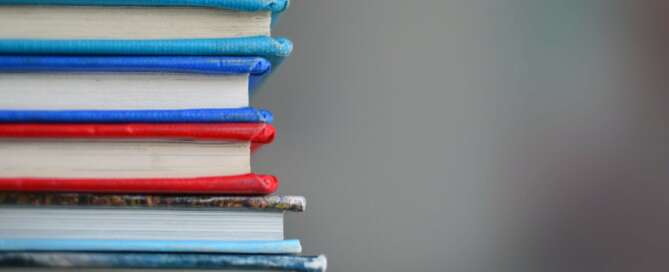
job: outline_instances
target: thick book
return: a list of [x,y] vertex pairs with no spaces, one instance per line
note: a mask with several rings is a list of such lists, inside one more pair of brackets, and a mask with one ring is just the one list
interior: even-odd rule
[[[243,197],[209,195],[103,194],[69,193],[34,193],[0,192],[0,250],[88,250],[151,251],[151,247],[163,248],[192,247],[201,247],[200,251],[207,250],[205,244],[215,248],[220,242],[241,241],[280,241],[284,239],[283,218],[285,212],[303,212],[306,204],[303,197],[291,196]],[[212,250],[221,251],[221,247],[230,244],[223,244]]]
[[[103,181],[111,187],[115,184],[125,184],[122,191],[135,190],[144,185],[159,181],[163,184],[162,191],[172,186],[190,186],[177,184],[192,184],[192,189],[205,189],[206,182],[216,180],[220,183],[225,183],[221,177],[251,173],[251,152],[263,144],[271,143],[276,131],[271,125],[262,123],[218,123],[112,124],[52,124],[0,123],[0,153],[12,155],[0,156],[0,180],[8,183],[31,184],[44,186],[65,179],[70,186],[85,186],[96,181]],[[243,177],[240,182],[250,180]]]
[[293,44],[285,38],[274,38],[266,36],[254,36],[253,37],[225,38],[177,39],[151,39],[147,40],[133,39],[118,40],[100,39],[6,39],[0,38],[0,55],[12,54],[35,55],[119,55],[154,56],[158,55],[167,56],[181,55],[188,56],[200,55],[211,56],[259,56],[269,60],[275,65],[279,63],[292,52]]
[[87,109],[108,110],[126,110],[220,108],[237,108],[249,106],[249,93],[271,70],[271,64],[263,58],[255,57],[173,56],[136,56],[132,57],[94,56],[22,56],[0,56],[0,76],[3,82],[0,86],[0,110],[83,110]]
[[273,119],[270,111],[248,107],[243,108],[221,108],[162,110],[42,110],[38,109],[32,110],[22,110],[0,109],[0,123],[118,123],[176,123],[180,122],[187,123],[219,123],[223,122],[240,123],[253,123],[258,122],[271,123]]
[[288,7],[288,0],[217,0],[213,1],[193,0],[39,0],[0,0],[0,37],[7,38],[51,39],[65,38],[72,39],[133,39],[188,38],[239,37],[244,36],[269,35],[272,19]]
[[155,271],[150,269],[179,269],[179,271],[225,270],[262,271],[293,271],[316,272],[326,271],[327,265],[327,260],[325,256],[258,255],[208,254],[180,254],[158,253],[81,253],[23,252],[6,252],[0,254],[0,266],[8,268],[23,268],[32,271],[41,271],[40,268],[60,269],[80,269],[84,268],[109,269],[120,269],[108,271],[124,271],[124,269],[148,269],[145,271]]

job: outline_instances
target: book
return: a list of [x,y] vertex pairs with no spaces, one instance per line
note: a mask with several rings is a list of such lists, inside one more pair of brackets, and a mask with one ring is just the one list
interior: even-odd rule
[[100,6],[163,6],[167,7],[172,6],[185,6],[206,7],[228,9],[250,12],[265,10],[275,13],[283,12],[289,5],[289,0],[0,0],[0,4],[9,5],[70,5],[79,6],[83,5]]
[[283,212],[303,212],[305,207],[304,197],[293,196],[240,197],[209,195],[105,194],[79,193],[46,193],[0,192],[0,244],[0,250],[72,250],[83,251],[92,250],[145,251],[151,247],[172,248],[201,247],[200,251],[206,251],[211,247],[216,251],[224,250],[216,242],[247,241],[278,241],[284,239],[283,226]]
[[185,39],[160,39],[138,40],[80,39],[6,39],[0,38],[0,55],[14,54],[27,55],[105,55],[136,56],[172,56],[176,55],[193,56],[201,55],[208,56],[260,56],[270,61],[274,67],[292,52],[293,44],[287,39],[278,37],[274,38],[267,36],[253,36],[251,37],[229,38]]
[[227,253],[250,254],[299,254],[302,250],[300,242],[296,240],[252,241],[220,241],[198,240],[106,240],[102,239],[86,240],[33,239],[13,239],[0,239],[0,254],[3,252],[16,252],[20,251],[43,252],[132,252],[135,254],[142,252],[196,253]]
[[[31,269],[29,271],[41,271],[40,268],[60,268],[65,269],[80,268],[113,269],[108,271],[143,271],[138,269],[148,269],[145,271],[155,271],[150,269],[179,269],[179,271],[224,270],[263,271],[295,271],[316,272],[325,271],[327,267],[327,260],[325,256],[302,256],[250,255],[216,254],[133,253],[77,253],[67,252],[63,253],[41,252],[7,252],[0,254],[0,266]],[[94,270],[98,271],[106,271],[108,270]]]
[[114,193],[152,193],[175,194],[215,194],[238,195],[267,195],[275,192],[280,184],[275,176],[250,173],[241,175],[185,178],[25,178],[21,177],[9,178],[0,178],[0,190],[5,191],[28,192],[91,192]]
[[249,107],[242,108],[227,108],[223,109],[215,108],[198,109],[156,110],[38,110],[6,110],[0,109],[0,123],[118,123],[199,123],[244,122],[258,122],[271,123],[273,119],[271,112],[261,109],[257,109]]
[[265,35],[269,37],[272,19],[288,7],[288,0],[233,0],[204,1],[200,0],[105,0],[101,1],[61,0],[1,0],[0,5],[0,38],[25,39],[154,39],[236,37]]
[[211,123],[207,124],[187,123],[144,124],[0,124],[0,153],[12,155],[0,156],[0,177],[8,182],[27,181],[46,183],[61,179],[69,179],[71,183],[90,183],[95,180],[116,181],[125,183],[142,180],[147,183],[165,178],[176,179],[180,182],[195,181],[199,178],[214,179],[218,177],[247,174],[251,172],[250,158],[252,150],[273,140],[275,131],[271,125],[262,123]]
[[182,209],[186,208],[239,209],[271,210],[301,212],[305,210],[306,202],[303,196],[274,196],[252,197],[206,195],[171,195],[149,194],[107,194],[85,193],[74,193],[10,192],[0,191],[0,206],[5,207],[10,206],[33,207],[71,207],[104,208],[121,207],[138,209],[149,208],[159,208]]
[[237,108],[249,106],[249,93],[271,70],[271,64],[266,60],[258,57],[168,56],[103,57],[97,56],[0,56],[0,79],[4,82],[0,86],[0,110],[83,110],[87,109],[106,110],[140,110],[218,108]]

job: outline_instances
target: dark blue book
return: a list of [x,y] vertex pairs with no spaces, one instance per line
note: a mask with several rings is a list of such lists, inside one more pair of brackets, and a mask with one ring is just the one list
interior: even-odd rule
[[175,254],[153,253],[77,253],[23,252],[5,252],[0,254],[0,268],[28,268],[32,269],[43,268],[62,268],[79,269],[86,268],[143,269],[177,269],[210,270],[229,270],[294,271],[316,272],[325,271],[327,266],[326,256],[314,256],[272,255],[242,255],[220,254]]
[[118,57],[90,56],[0,56],[0,75],[3,79],[0,85],[0,110],[84,110],[88,109],[105,110],[176,110],[206,108],[237,108],[249,106],[249,91],[254,89],[271,70],[271,64],[263,58],[255,57],[168,56],[122,56]]
[[0,123],[202,123],[235,122],[259,122],[272,123],[272,115],[269,111],[252,108],[239,108],[237,109],[199,109],[177,110],[66,110],[62,111],[54,110],[0,110]]

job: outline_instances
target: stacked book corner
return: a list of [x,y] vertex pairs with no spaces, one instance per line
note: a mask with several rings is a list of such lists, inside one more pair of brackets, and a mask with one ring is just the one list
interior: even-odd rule
[[282,182],[275,175],[252,172],[251,158],[256,150],[273,142],[276,134],[271,111],[251,106],[249,97],[293,50],[289,39],[271,36],[271,28],[289,5],[288,0],[101,0],[0,0],[0,187],[0,268],[21,271],[150,271],[163,270],[200,271],[239,270],[266,271],[325,271],[328,263],[324,255],[303,256],[301,241],[284,235],[284,213],[304,213],[307,200],[302,196],[276,195]]

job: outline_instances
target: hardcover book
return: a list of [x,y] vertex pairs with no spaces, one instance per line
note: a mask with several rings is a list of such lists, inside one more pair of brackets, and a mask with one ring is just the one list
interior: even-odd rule
[[275,66],[291,53],[293,47],[291,42],[284,38],[274,38],[266,36],[254,36],[252,37],[230,38],[174,39],[125,40],[91,39],[87,40],[79,39],[0,39],[0,54],[43,55],[115,55],[124,56],[128,55],[143,56],[172,56],[176,55],[193,56],[259,56],[269,60]]
[[237,108],[249,106],[249,92],[271,71],[271,64],[264,59],[256,57],[232,57],[182,56],[178,57],[144,56],[129,57],[71,56],[0,56],[0,79],[3,83],[0,87],[0,110],[84,110],[88,109],[105,110],[174,110],[210,108]]
[[[164,240],[154,239],[150,240],[94,239],[87,240],[79,239],[57,239],[51,238],[23,239],[13,238],[0,238],[0,253],[5,252],[125,252],[139,253],[144,252],[187,253],[226,253],[249,254],[299,254],[302,250],[300,242],[296,240],[249,240],[229,241],[207,240],[177,240]],[[182,235],[181,232],[172,231],[176,235]]]
[[92,192],[115,193],[152,193],[175,194],[215,194],[238,195],[267,195],[275,192],[280,184],[275,176],[250,173],[241,175],[185,178],[47,178],[25,178],[21,177],[9,178],[0,178],[0,190],[5,191],[28,192]]
[[[243,175],[251,172],[251,150],[273,140],[275,131],[271,125],[260,123],[212,123],[206,124],[184,123],[146,124],[17,124],[0,124],[0,153],[13,155],[0,157],[0,181],[8,187],[27,184],[55,187],[52,183],[65,179],[69,186],[86,186],[96,182],[106,182],[104,191],[117,189],[121,191],[136,190],[155,181],[172,185],[163,185],[163,190],[180,183],[192,182],[192,189],[206,189],[206,181],[226,182],[224,176]],[[254,177],[238,178],[235,182],[254,181]],[[123,188],[114,188],[112,184],[125,184]],[[72,118],[59,118],[66,121]]]
[[213,209],[251,209],[261,211],[271,210],[276,211],[285,211],[304,212],[306,203],[304,197],[298,196],[275,196],[253,197],[229,196],[201,195],[169,195],[147,194],[107,194],[85,193],[52,193],[4,192],[0,191],[0,206],[4,208],[12,206],[19,207],[62,207],[101,208],[129,208],[142,210],[146,208],[159,209],[190,209],[194,208]]
[[[283,240],[283,212],[302,212],[305,207],[304,197],[292,196],[243,197],[224,196],[170,195],[148,195],[61,193],[34,193],[0,192],[0,250],[104,251],[176,251],[262,253],[299,253],[299,243]],[[266,247],[282,245],[279,249]],[[247,242],[259,240],[263,243]]]
[[218,0],[214,1],[192,0],[84,0],[0,0],[0,37],[16,39],[164,39],[187,38],[216,38],[270,35],[271,20],[288,7],[288,0]]
[[261,109],[246,107],[245,108],[223,109],[193,109],[171,110],[38,110],[6,110],[0,109],[0,123],[217,123],[228,122],[235,123],[258,122],[271,123],[273,119],[271,112]]
[[[39,252],[7,252],[0,254],[0,266],[29,269],[33,271],[41,271],[40,268],[53,268],[69,269],[94,268],[99,269],[112,268],[121,270],[108,270],[112,271],[141,271],[138,269],[179,269],[179,271],[224,270],[263,271],[293,271],[316,272],[325,271],[327,267],[327,261],[325,256],[295,256],[257,255],[209,254],[177,254],[155,253],[61,253]],[[98,272],[107,270],[94,270]]]

